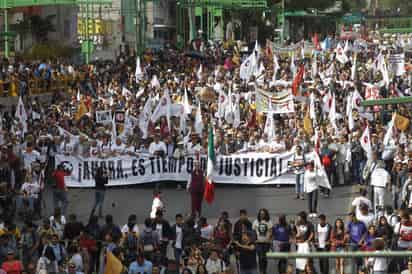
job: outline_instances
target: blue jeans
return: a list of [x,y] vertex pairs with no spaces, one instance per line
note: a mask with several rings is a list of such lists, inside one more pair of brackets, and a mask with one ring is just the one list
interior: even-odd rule
[[[54,189],[53,192],[53,196],[54,208],[60,207],[59,208],[61,209],[61,213],[66,216],[66,212],[68,204],[67,192],[63,190],[58,189]],[[61,203],[61,206],[59,206],[59,203]]]
[[362,172],[365,164],[364,161],[359,160],[355,160],[353,161],[352,162],[352,171],[353,181],[357,183],[361,183],[362,181]]
[[[358,273],[358,270],[362,264],[362,259],[357,258],[353,258],[351,264],[350,263],[351,271],[348,273]],[[358,244],[353,243],[349,243],[348,247],[348,251],[358,251],[359,249],[359,248]]]
[[174,248],[174,255],[176,263],[177,270],[179,270],[180,265],[180,261],[183,250],[178,248]]
[[17,197],[16,202],[17,211],[19,212],[23,210],[24,206],[24,201],[26,201],[28,202],[28,206],[31,211],[35,210],[34,209],[34,205],[35,199],[32,197],[25,197],[21,195]]
[[300,173],[302,174],[296,174],[296,179],[295,190],[297,194],[299,194],[303,193],[304,183],[304,173]]
[[98,213],[100,217],[101,216],[102,216],[103,207],[105,194],[105,190],[96,190],[95,193],[95,202],[93,208],[93,213],[98,207],[99,211]]

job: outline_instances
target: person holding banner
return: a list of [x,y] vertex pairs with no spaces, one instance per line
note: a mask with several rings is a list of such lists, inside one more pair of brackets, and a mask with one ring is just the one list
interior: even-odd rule
[[104,198],[105,196],[106,186],[108,183],[108,177],[107,170],[101,166],[96,170],[95,179],[95,202],[93,207],[93,211],[94,213],[97,208],[99,209],[98,214],[99,218],[103,216],[102,212],[103,210]]
[[314,162],[311,161],[306,164],[306,169],[304,172],[304,192],[307,194],[308,198],[308,207],[309,217],[317,217],[318,194],[318,183],[317,181],[318,177],[317,172],[314,167]]
[[305,156],[303,152],[301,145],[297,145],[295,149],[295,152],[293,156],[293,160],[291,164],[294,170],[294,172],[296,176],[296,186],[295,184],[296,198],[294,199],[300,199],[304,200],[304,193],[303,189],[304,185],[304,177],[305,169],[304,171],[305,163]]
[[187,185],[187,189],[191,195],[191,212],[192,216],[201,216],[202,203],[203,199],[204,192],[205,186],[205,179],[204,172],[201,168],[200,163],[199,161],[195,161],[194,164],[194,169],[190,176],[189,177]]

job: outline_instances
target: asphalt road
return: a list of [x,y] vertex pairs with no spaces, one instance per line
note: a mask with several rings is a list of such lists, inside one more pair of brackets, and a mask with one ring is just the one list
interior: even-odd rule
[[[211,220],[218,218],[222,211],[227,211],[231,219],[236,219],[240,209],[246,209],[252,218],[257,215],[257,211],[261,208],[267,208],[272,218],[281,214],[285,214],[290,217],[294,217],[299,212],[303,210],[307,210],[307,200],[295,200],[294,187],[290,186],[283,186],[279,188],[271,186],[264,186],[260,187],[250,186],[239,186],[217,185],[215,193],[215,201],[210,205],[204,202],[203,207],[203,215]],[[106,192],[104,207],[104,214],[112,214],[115,218],[115,222],[119,224],[124,224],[130,214],[136,214],[138,218],[138,223],[143,223],[144,219],[149,215],[153,196],[152,196],[154,185],[136,186],[124,188],[109,188]],[[332,219],[338,216],[345,216],[348,211],[349,205],[357,188],[355,187],[346,186],[333,189],[329,198],[324,198],[320,196],[319,205],[319,213],[323,213]],[[184,190],[176,190],[176,183],[162,184],[163,199],[166,206],[165,217],[169,220],[173,221],[176,213],[186,214],[190,214],[190,195]],[[86,221],[91,211],[94,201],[94,189],[69,189],[69,202],[68,213],[76,213],[80,220]],[[51,195],[47,195],[47,214],[52,214],[52,206]]]
[[[289,219],[295,219],[297,213],[303,210],[307,210],[307,200],[295,200],[294,186],[283,186],[279,188],[272,186],[257,187],[251,186],[239,186],[217,185],[214,204],[210,205],[203,203],[203,215],[208,218],[210,224],[214,224],[222,211],[227,211],[232,221],[236,220],[240,209],[246,209],[252,221],[260,208],[268,208],[273,222],[277,221],[276,215],[286,214]],[[106,191],[104,207],[104,214],[112,214],[117,224],[121,225],[126,224],[129,214],[136,214],[140,225],[148,217],[151,207],[154,184],[145,186],[136,186],[125,188],[111,188]],[[346,218],[350,205],[359,188],[355,186],[344,186],[333,189],[329,198],[320,197],[319,204],[319,213],[325,214],[331,223],[338,217]],[[175,213],[190,214],[190,196],[185,190],[177,190],[175,182],[162,185],[163,198],[166,208],[165,217],[173,223]],[[69,206],[67,214],[76,213],[80,220],[87,221],[94,202],[94,189],[69,189]],[[277,261],[269,260],[268,273],[277,273]],[[49,216],[52,212],[52,202],[50,192],[47,196],[46,206]],[[334,260],[330,259],[330,273],[335,274]],[[350,273],[351,262],[349,259],[345,265],[346,273]],[[173,259],[172,250],[168,250],[168,255]],[[319,266],[317,260],[315,260],[315,267]]]

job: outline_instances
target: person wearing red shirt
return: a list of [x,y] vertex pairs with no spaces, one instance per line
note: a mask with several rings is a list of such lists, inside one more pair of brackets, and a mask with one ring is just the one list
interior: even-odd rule
[[[69,172],[65,170],[63,165],[60,164],[57,168],[53,173],[52,176],[55,182],[55,184],[53,192],[53,198],[54,208],[55,208],[60,207],[63,215],[67,214],[66,213],[67,208],[68,204],[67,191],[68,191],[67,187],[65,183],[65,176],[69,176],[70,174]],[[59,203],[62,203],[61,208],[59,205]]]
[[15,253],[13,250],[9,250],[8,253],[6,261],[4,262],[3,263],[1,267],[7,274],[21,274],[23,270],[23,266],[21,262],[21,261],[15,259]]

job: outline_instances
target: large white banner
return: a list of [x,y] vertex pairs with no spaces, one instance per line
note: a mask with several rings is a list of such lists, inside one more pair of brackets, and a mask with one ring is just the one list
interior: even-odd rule
[[389,65],[392,72],[397,76],[402,76],[405,72],[405,57],[404,53],[400,53],[402,54],[391,54],[388,59],[389,59]]
[[[187,181],[193,169],[193,164],[195,160],[196,156],[189,156],[179,159],[142,156],[143,157],[124,156],[104,158],[105,159],[93,157],[88,158],[60,155],[56,155],[57,164],[65,162],[65,166],[70,166],[72,170],[71,176],[66,177],[66,184],[70,187],[94,187],[95,184],[93,175],[98,167],[102,166],[107,168],[110,176],[109,181],[109,186],[119,186],[167,181]],[[213,177],[215,183],[264,185],[273,184],[295,184],[295,175],[288,173],[288,162],[292,160],[293,155],[290,151],[281,154],[261,153],[253,153],[235,154],[228,156],[218,156]],[[206,157],[201,157],[200,161],[203,170],[206,170],[206,165],[207,161]]]

